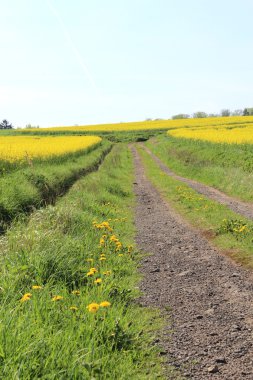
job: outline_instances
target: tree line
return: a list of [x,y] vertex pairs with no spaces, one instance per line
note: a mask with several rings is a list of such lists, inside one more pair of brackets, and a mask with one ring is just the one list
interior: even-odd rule
[[216,117],[220,117],[239,116],[253,116],[253,108],[247,108],[243,109],[239,109],[232,111],[228,109],[222,109],[220,113],[216,114],[213,113],[209,114],[205,112],[201,111],[195,112],[192,116],[188,114],[177,114],[172,116],[172,119],[178,119],[197,118]]

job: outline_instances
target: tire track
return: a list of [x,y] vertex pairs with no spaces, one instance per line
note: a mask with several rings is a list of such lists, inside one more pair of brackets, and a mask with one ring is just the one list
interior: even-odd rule
[[163,172],[172,177],[188,185],[193,189],[199,193],[221,204],[225,205],[233,211],[249,219],[253,220],[253,204],[241,201],[229,196],[222,192],[210,186],[206,185],[194,180],[179,176],[170,169],[155,155],[144,145],[142,143],[141,145],[144,149],[154,160],[158,165]]
[[[235,264],[209,245],[208,241],[189,226],[177,215],[161,197],[158,192],[146,177],[142,163],[136,149],[132,147],[134,157],[136,178],[135,191],[137,199],[136,214],[137,243],[140,248],[152,254],[143,260],[142,271],[144,277],[141,287],[143,294],[140,301],[143,306],[158,307],[164,316],[172,321],[172,330],[165,328],[158,340],[163,347],[162,354],[166,356],[166,364],[175,366],[185,378],[200,380],[209,379],[230,380],[253,379],[253,288],[252,273]],[[168,379],[178,379],[178,375],[170,374]]]

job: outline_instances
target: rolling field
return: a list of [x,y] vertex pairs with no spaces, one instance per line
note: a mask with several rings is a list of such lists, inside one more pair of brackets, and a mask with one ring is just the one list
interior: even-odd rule
[[[251,293],[246,274],[240,269],[241,283],[237,284],[236,266],[224,257],[253,269],[253,201],[252,195],[253,177],[253,117],[218,118],[151,121],[140,123],[108,124],[97,126],[50,128],[38,130],[14,131],[0,138],[1,166],[0,189],[1,261],[0,302],[0,378],[7,379],[158,379],[209,378],[209,358],[215,361],[217,345],[206,331],[219,330],[220,340],[227,343],[219,348],[231,365],[218,368],[227,379],[250,364],[250,347],[245,355],[245,363],[233,355],[233,350],[244,344],[251,345],[245,330],[235,343],[222,325],[231,326],[242,323],[239,316],[250,312]],[[236,313],[226,301],[228,285],[232,289],[239,286],[235,293]],[[203,356],[204,344],[211,348],[209,356]],[[189,322],[194,328],[181,330]],[[223,253],[222,261],[213,246]],[[206,320],[206,308],[212,317]],[[81,135],[96,132],[94,137]],[[226,279],[225,285],[216,278]],[[194,233],[188,224],[195,226]],[[215,301],[210,298],[213,291]]]
[[149,131],[154,130],[154,131],[192,127],[220,126],[221,125],[234,126],[238,124],[241,125],[253,124],[253,116],[244,117],[242,116],[230,116],[232,117],[227,117],[195,118],[171,120],[154,120],[139,122],[133,122],[109,124],[88,125],[80,126],[62,126],[39,129],[32,129],[20,130],[19,133],[33,134],[34,133],[38,134],[43,133],[43,134],[52,133],[78,133],[85,132],[83,133],[100,132],[104,133],[117,132],[124,132]]

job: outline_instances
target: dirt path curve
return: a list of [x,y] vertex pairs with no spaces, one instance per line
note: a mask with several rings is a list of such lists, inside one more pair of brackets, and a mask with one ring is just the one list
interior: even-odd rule
[[[142,271],[144,278],[140,289],[144,292],[140,302],[145,306],[154,306],[160,308],[165,316],[171,318],[173,333],[165,329],[160,338],[167,364],[174,364],[186,378],[201,380],[206,379],[224,379],[228,380],[253,379],[253,281],[251,272],[237,266],[226,257],[217,252],[198,232],[194,230],[176,214],[161,197],[158,192],[145,177],[143,166],[136,150],[132,148],[134,157],[136,174],[135,191],[137,198],[136,214],[137,244],[143,251],[153,254],[143,260]],[[174,375],[169,379],[177,379]]]
[[209,186],[188,178],[182,177],[176,174],[171,170],[155,155],[143,144],[141,145],[146,151],[166,174],[178,180],[187,184],[193,189],[199,193],[213,200],[225,205],[233,211],[249,219],[253,219],[253,204],[241,201],[227,195],[220,191]]

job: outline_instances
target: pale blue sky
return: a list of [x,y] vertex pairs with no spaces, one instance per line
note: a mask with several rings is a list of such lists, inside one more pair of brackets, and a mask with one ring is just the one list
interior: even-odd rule
[[17,127],[30,123],[42,126],[64,125],[143,120],[147,118],[168,118],[177,113],[192,113],[196,111],[218,112],[223,108],[237,109],[253,105],[253,21],[253,0],[61,0],[0,0],[0,119],[7,118]]

